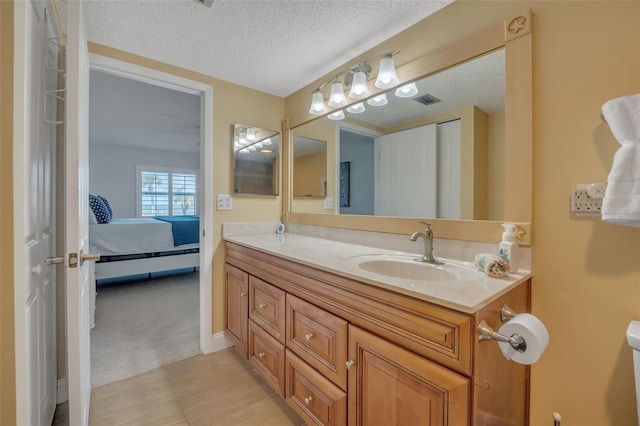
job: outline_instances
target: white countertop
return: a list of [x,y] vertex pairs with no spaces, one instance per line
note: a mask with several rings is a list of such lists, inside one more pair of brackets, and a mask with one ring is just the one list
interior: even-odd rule
[[[225,236],[224,240],[264,252],[376,286],[401,293],[442,306],[471,314],[476,312],[503,294],[529,278],[532,274],[522,275],[511,274],[506,278],[492,278],[479,271],[473,263],[441,258],[436,259],[446,262],[444,266],[436,267],[445,270],[454,271],[460,274],[462,278],[454,281],[426,281],[394,278],[366,271],[360,268],[352,258],[359,256],[374,255],[387,255],[414,258],[416,254],[389,250],[288,233],[282,234],[269,233],[265,234],[237,236]],[[435,267],[430,264],[425,267]]]

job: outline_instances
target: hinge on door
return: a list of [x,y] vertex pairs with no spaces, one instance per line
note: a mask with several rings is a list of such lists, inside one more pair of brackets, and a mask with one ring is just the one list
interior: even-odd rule
[[78,265],[78,254],[76,253],[69,253],[68,262],[68,267],[71,268],[76,268]]

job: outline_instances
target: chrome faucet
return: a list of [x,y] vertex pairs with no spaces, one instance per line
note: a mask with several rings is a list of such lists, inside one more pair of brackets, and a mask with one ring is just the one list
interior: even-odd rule
[[424,238],[424,255],[421,257],[413,259],[420,262],[440,265],[444,263],[435,259],[433,255],[433,232],[431,229],[431,223],[421,221],[425,226],[425,230],[422,232],[414,232],[409,238],[410,240],[415,242],[420,238]]

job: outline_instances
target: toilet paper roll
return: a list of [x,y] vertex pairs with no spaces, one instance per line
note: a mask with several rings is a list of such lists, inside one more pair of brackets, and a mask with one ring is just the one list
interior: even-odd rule
[[498,342],[500,348],[504,356],[508,359],[521,364],[528,365],[536,363],[547,347],[549,340],[549,335],[547,330],[543,323],[535,316],[527,313],[517,315],[500,327],[498,333],[505,336],[510,337],[515,334],[522,336],[526,343],[526,349],[522,352],[516,349],[508,342]]

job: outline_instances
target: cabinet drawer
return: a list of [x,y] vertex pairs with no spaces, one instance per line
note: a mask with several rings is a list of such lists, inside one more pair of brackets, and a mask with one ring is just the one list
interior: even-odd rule
[[264,331],[261,327],[251,320],[249,322],[249,360],[251,363],[261,375],[281,396],[284,396],[285,380],[285,357],[284,346],[274,338]]
[[347,380],[346,362],[347,358],[347,337],[348,325],[347,321],[292,295],[287,294],[287,333],[286,346],[292,350],[301,358],[344,390],[346,390]]
[[347,394],[324,377],[287,349],[286,354],[286,368],[287,374],[286,399],[288,403],[308,424],[331,425],[339,426],[346,425],[347,415]]
[[270,284],[253,276],[249,276],[249,317],[262,327],[266,331],[282,343],[286,342],[285,341],[284,329],[285,325],[285,292]]

